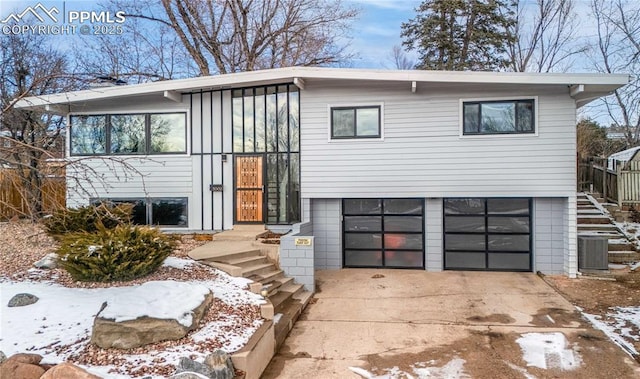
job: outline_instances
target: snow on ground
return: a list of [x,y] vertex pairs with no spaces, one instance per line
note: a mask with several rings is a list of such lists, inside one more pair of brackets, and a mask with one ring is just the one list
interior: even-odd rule
[[624,235],[631,241],[636,244],[637,247],[640,248],[640,223],[624,222],[615,222],[616,227],[623,232]]
[[185,269],[197,263],[196,262],[196,261],[188,259],[179,258],[177,257],[170,256],[165,259],[165,260],[162,265],[164,267],[171,267],[179,269]]
[[[105,317],[127,320],[147,315],[152,317],[180,319],[185,325],[191,316],[189,312],[200,304],[205,294],[212,290],[215,297],[231,307],[241,305],[258,305],[265,302],[261,296],[245,290],[248,280],[232,277],[220,271],[212,269],[215,273],[210,280],[179,282],[170,280],[150,282],[134,286],[89,289],[64,287],[50,282],[30,282],[0,281],[0,349],[8,356],[21,352],[35,353],[44,356],[43,363],[59,363],[80,352],[88,345],[94,319],[104,302],[110,304],[104,311]],[[223,350],[230,352],[240,349],[260,326],[263,320],[255,320],[251,326],[240,330],[230,327],[240,316],[232,314],[223,314],[190,336],[192,341],[217,340],[224,341]],[[148,351],[143,354],[122,355],[126,361],[136,367],[164,362],[175,365],[181,356],[195,356],[200,359],[204,358],[205,353],[198,353],[190,344],[167,347],[161,351]],[[40,299],[34,304],[21,307],[7,307],[9,300],[18,293],[31,293]],[[131,377],[110,372],[115,366],[85,366],[89,371],[107,378],[127,378]],[[192,261],[172,257],[165,265],[182,267],[188,269]]]
[[637,332],[640,328],[640,307],[612,307],[610,312],[606,314],[604,318],[600,316],[586,313],[581,309],[577,308],[581,313],[595,328],[600,330],[606,334],[609,338],[631,356],[635,358],[639,354],[632,341],[639,341],[640,337]]
[[464,372],[465,360],[458,358],[454,358],[442,367],[427,367],[428,363],[423,362],[412,365],[412,373],[406,372],[401,370],[397,367],[381,370],[387,373],[380,375],[374,374],[364,369],[356,367],[349,367],[350,370],[366,379],[398,379],[402,378],[417,379],[466,379],[471,377]]
[[568,344],[565,335],[556,331],[555,333],[527,333],[523,334],[516,341],[520,346],[523,353],[523,359],[527,362],[527,366],[531,366],[546,369],[551,369],[572,370],[578,368],[581,364],[581,358],[579,354],[571,348],[567,346]]
[[166,281],[146,282],[138,286],[127,288],[124,297],[121,290],[116,294],[107,293],[105,301],[107,305],[99,315],[103,318],[110,319],[120,322],[132,320],[145,316],[161,319],[175,319],[182,325],[188,328],[193,324],[192,310],[196,308],[204,301],[205,297],[210,291],[206,285],[197,283]]

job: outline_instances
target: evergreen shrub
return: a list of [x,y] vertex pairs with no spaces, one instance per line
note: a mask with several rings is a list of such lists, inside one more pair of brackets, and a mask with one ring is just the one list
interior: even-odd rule
[[109,282],[116,281],[127,281],[148,275],[160,267],[165,259],[172,251],[174,247],[174,240],[157,229],[145,226],[119,225],[112,229],[108,229],[99,225],[97,231],[92,233],[80,232],[65,235],[57,252],[59,257],[59,264],[77,281]]
[[101,203],[96,205],[92,205],[75,208],[62,209],[43,219],[43,224],[47,233],[57,238],[67,233],[84,232],[94,232],[98,230],[98,225],[102,225],[107,229],[112,229],[120,225],[131,224],[132,204],[117,204]]

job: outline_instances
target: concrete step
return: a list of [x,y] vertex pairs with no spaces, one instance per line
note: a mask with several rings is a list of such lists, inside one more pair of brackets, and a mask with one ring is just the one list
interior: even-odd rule
[[202,263],[220,270],[232,276],[234,276],[238,277],[242,276],[242,268],[237,266],[231,265],[225,263],[212,261],[199,261]]
[[609,252],[616,251],[635,251],[635,245],[627,240],[625,239],[618,239],[614,240],[609,240],[608,246],[608,250]]
[[602,215],[602,213],[599,209],[595,208],[578,208],[577,210],[577,214],[580,215]]
[[278,291],[273,295],[268,298],[274,306],[275,313],[282,313],[284,308],[292,298],[293,293]]
[[623,234],[617,231],[596,231],[590,230],[588,231],[578,231],[578,236],[581,237],[602,237],[614,239],[620,238],[624,238]]
[[[294,281],[292,277],[283,277],[272,281],[269,283],[263,285],[261,282],[259,287],[257,287],[254,293],[261,293],[263,289],[267,291],[267,297],[272,295],[276,293],[280,288],[282,286]],[[251,290],[253,291],[253,287]]]
[[252,256],[241,258],[228,260],[223,263],[225,263],[236,266],[244,268],[261,264],[268,263],[266,256],[257,255],[259,256]]
[[313,293],[309,291],[301,291],[293,296],[293,299],[295,299],[301,302],[303,306],[303,310],[308,305],[310,301],[313,296]]
[[284,272],[281,270],[275,270],[260,274],[252,275],[252,276],[248,278],[257,282],[260,282],[262,286],[269,284],[274,281],[279,279],[284,278]]
[[577,226],[578,232],[583,231],[618,231],[618,228],[613,224],[578,224]]
[[280,288],[280,291],[285,292],[291,293],[293,297],[294,296],[303,291],[304,291],[304,286],[301,284],[296,283],[292,281],[285,285]]
[[640,253],[635,251],[609,251],[608,255],[608,259],[609,263],[625,263],[640,262]]
[[258,249],[246,249],[239,251],[232,251],[228,253],[221,253],[214,256],[202,259],[201,261],[206,262],[221,262],[225,263],[232,260],[236,260],[253,257],[261,255],[261,251]]
[[242,276],[247,278],[258,275],[269,273],[276,269],[275,265],[271,263],[261,263],[242,268]]
[[[299,294],[297,297],[292,297],[281,306],[281,312],[276,313],[277,324],[275,324],[276,350],[281,346],[295,323],[308,303],[308,301],[303,301],[308,296]],[[307,291],[310,299],[311,294]]]
[[608,216],[594,215],[578,215],[577,220],[578,224],[609,224],[611,221],[609,217]]

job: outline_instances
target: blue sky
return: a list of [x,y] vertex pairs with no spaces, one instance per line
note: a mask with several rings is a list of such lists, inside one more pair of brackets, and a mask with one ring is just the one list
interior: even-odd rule
[[[417,0],[343,0],[346,6],[354,7],[359,10],[359,15],[352,29],[352,37],[349,44],[349,49],[356,56],[351,65],[355,67],[369,67],[373,68],[382,67],[392,68],[390,57],[393,45],[401,45],[400,31],[402,22],[406,22],[415,15],[414,10],[421,1]],[[55,6],[61,8],[63,1],[33,0],[0,0],[0,20],[15,10],[22,10],[29,6],[34,6],[39,2],[48,7]],[[97,2],[89,0],[81,1],[75,0],[65,1],[67,10],[71,9],[80,10],[91,10]]]
[[354,6],[360,10],[360,14],[353,27],[353,38],[351,42],[351,48],[358,56],[352,64],[356,67],[383,67],[392,68],[390,57],[394,45],[401,45],[402,40],[400,36],[401,24],[407,21],[415,16],[415,8],[420,4],[421,0],[346,0],[345,4]]

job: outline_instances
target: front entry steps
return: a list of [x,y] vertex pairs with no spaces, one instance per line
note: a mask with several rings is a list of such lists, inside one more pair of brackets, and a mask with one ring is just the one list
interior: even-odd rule
[[189,253],[190,257],[227,273],[232,276],[243,277],[253,280],[249,287],[252,292],[260,294],[269,302],[261,307],[262,316],[273,323],[275,331],[276,351],[284,341],[298,318],[309,302],[312,296],[311,292],[304,289],[303,285],[296,283],[293,278],[288,277],[265,254],[265,249],[277,249],[279,245],[269,245],[265,246],[256,241],[256,236],[264,232],[264,227],[258,228],[254,226],[242,226],[237,230],[224,232],[214,235],[212,242],[202,246]]
[[613,219],[600,203],[602,199],[598,199],[586,193],[579,193],[577,197],[577,222],[578,236],[591,236],[606,237],[608,240],[608,261],[613,264],[640,261],[640,253],[636,251],[636,247],[618,228],[613,222]]
[[255,281],[249,285],[251,292],[262,294],[270,302],[261,308],[262,315],[265,319],[273,321],[275,329],[276,349],[283,343],[298,318],[311,299],[312,293],[305,290],[301,284],[295,283],[294,279],[286,276],[275,264],[268,261],[267,257],[261,254],[260,250],[250,250],[240,253],[234,253],[226,257],[219,256],[213,259],[205,259],[201,262],[225,271],[231,275],[244,277]]

